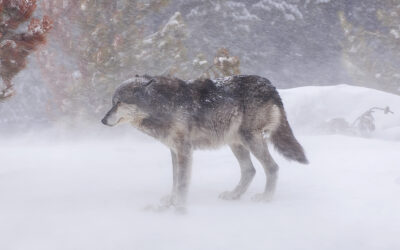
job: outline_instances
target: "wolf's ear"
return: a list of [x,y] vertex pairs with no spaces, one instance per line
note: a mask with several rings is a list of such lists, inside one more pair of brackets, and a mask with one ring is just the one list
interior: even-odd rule
[[151,79],[151,80],[144,84],[144,87],[146,87],[150,85],[151,83],[155,82],[155,79]]
[[153,85],[151,84],[157,81],[154,79],[152,79],[148,81],[149,82],[144,83],[143,88],[144,86],[144,91],[146,94],[151,96],[154,90],[154,87],[150,86]]

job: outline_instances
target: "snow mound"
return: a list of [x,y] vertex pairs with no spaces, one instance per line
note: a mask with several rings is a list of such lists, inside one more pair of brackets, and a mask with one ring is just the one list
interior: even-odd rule
[[341,84],[333,86],[310,86],[288,89],[282,89],[279,92],[283,100],[289,121],[297,132],[306,133],[312,133],[321,132],[321,126],[325,123],[335,118],[343,118],[351,124],[355,120],[364,112],[373,107],[384,107],[388,106],[395,114],[383,114],[383,112],[375,112],[373,115],[375,119],[376,130],[372,133],[371,137],[385,139],[400,140],[400,96],[372,89]]

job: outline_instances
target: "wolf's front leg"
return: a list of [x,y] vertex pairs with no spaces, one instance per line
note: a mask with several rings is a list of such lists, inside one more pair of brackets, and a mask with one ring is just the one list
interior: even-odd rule
[[175,207],[177,213],[184,213],[188,191],[189,186],[190,182],[191,172],[192,150],[188,147],[182,147],[182,150],[175,150],[171,149],[172,164],[173,174],[173,185],[171,194],[162,198],[159,205],[155,206],[151,205],[145,208],[146,210],[163,211],[167,210],[170,206]]
[[178,168],[177,159],[177,155],[172,148],[171,150],[170,148],[172,163],[172,177],[173,179],[172,190],[170,194],[160,199],[161,206],[168,207],[169,207],[175,204],[177,191],[177,174]]
[[175,151],[171,149],[171,153],[173,174],[173,185],[171,195],[166,196],[161,199],[161,206],[166,208],[172,206],[173,206],[178,210],[184,210],[186,202],[190,180],[191,174],[192,152],[188,147],[184,148]]

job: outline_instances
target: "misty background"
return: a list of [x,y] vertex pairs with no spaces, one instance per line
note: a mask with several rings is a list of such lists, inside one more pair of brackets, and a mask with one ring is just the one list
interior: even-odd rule
[[60,124],[76,126],[85,122],[97,122],[108,108],[114,89],[123,81],[137,74],[148,74],[152,75],[169,74],[186,80],[204,76],[212,78],[228,75],[235,71],[219,71],[215,59],[221,57],[221,49],[225,58],[236,58],[235,73],[260,75],[268,78],[278,89],[312,85],[328,85],[347,84],[369,87],[397,94],[400,90],[400,76],[398,72],[400,45],[400,4],[394,0],[375,1],[371,0],[280,0],[218,1],[166,0],[144,1],[55,0],[51,1],[37,1],[37,7],[33,15],[39,17],[46,15],[53,21],[53,26],[47,35],[47,43],[29,56],[27,66],[12,80],[16,93],[13,97],[0,104],[0,127],[2,131],[23,130],[35,125],[41,126]]

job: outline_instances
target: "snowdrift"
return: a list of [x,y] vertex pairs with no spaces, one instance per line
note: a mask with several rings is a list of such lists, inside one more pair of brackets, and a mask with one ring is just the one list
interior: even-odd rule
[[384,107],[389,106],[395,114],[383,114],[383,112],[374,112],[376,130],[370,135],[374,138],[396,140],[400,140],[400,96],[372,89],[347,85],[336,85],[334,86],[311,86],[279,90],[285,106],[290,124],[295,128],[295,132],[301,132],[309,134],[322,133],[321,126],[330,120],[336,118],[343,118],[351,123],[364,112],[373,107]]

